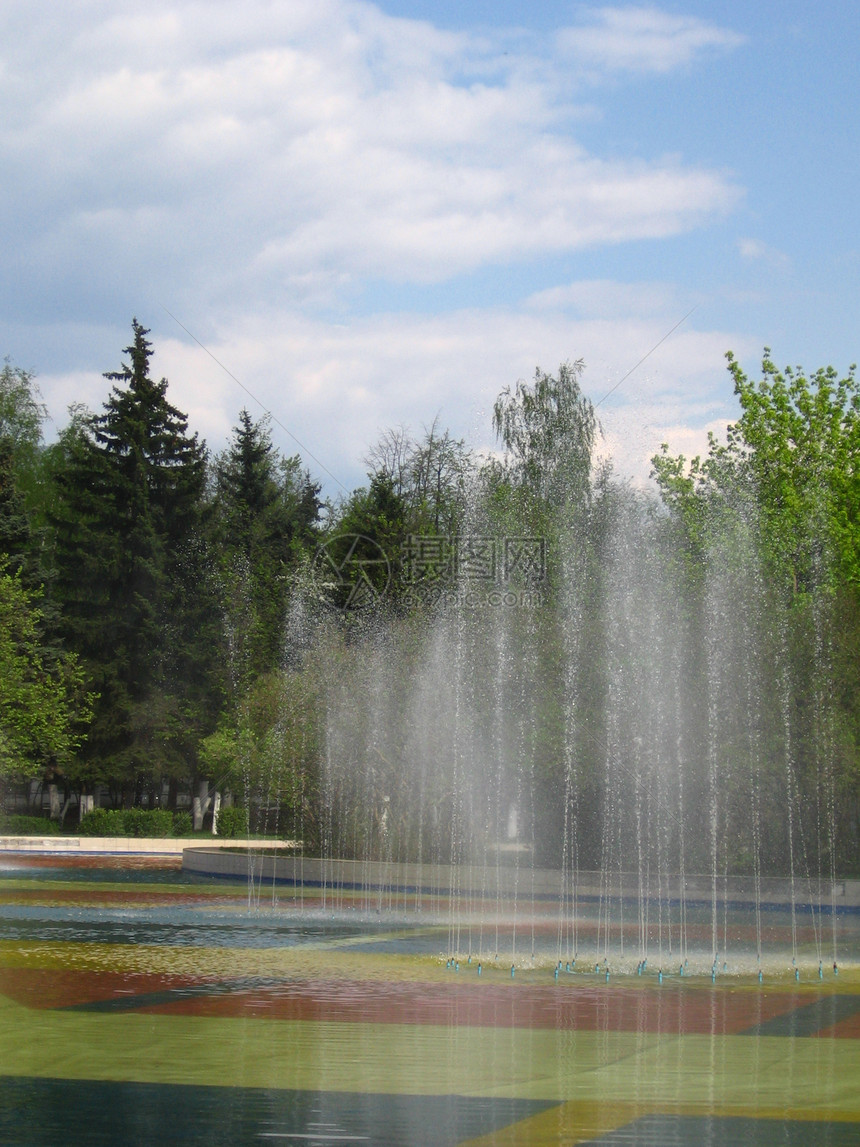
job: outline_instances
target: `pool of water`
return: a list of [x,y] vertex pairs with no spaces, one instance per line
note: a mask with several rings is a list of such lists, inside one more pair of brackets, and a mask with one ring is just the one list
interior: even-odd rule
[[699,975],[612,975],[585,957],[557,976],[554,960],[512,961],[494,945],[511,939],[504,927],[464,947],[456,963],[451,958],[451,931],[443,921],[410,921],[392,914],[324,911],[285,887],[250,909],[246,885],[184,875],[175,863],[102,859],[88,864],[31,856],[4,859],[0,884],[0,1143],[40,1145],[261,1144],[524,1145],[563,1144],[857,1145],[860,1140],[860,976],[851,961],[820,979],[812,962],[795,975],[786,959],[760,984],[753,974]]

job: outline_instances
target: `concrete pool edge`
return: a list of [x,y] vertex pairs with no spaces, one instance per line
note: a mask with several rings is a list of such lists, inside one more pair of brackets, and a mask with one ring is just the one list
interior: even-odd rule
[[[180,837],[151,838],[143,837],[112,837],[51,835],[42,837],[36,836],[6,835],[0,837],[0,853],[43,854],[60,856],[89,855],[154,855],[179,857],[189,848],[189,839]],[[284,841],[252,841],[245,839],[214,838],[200,847],[209,850],[216,850],[235,847],[258,850],[284,847]]]

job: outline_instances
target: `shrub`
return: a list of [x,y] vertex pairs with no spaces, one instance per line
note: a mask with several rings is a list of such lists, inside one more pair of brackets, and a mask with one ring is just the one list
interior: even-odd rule
[[162,838],[172,836],[174,828],[174,815],[171,810],[159,808],[147,811],[146,818],[143,829],[138,835]]
[[173,814],[173,835],[177,837],[191,836],[193,832],[193,822],[190,813],[186,811],[175,811]]
[[97,836],[124,836],[128,835],[123,817],[125,810],[115,809],[95,808],[84,815],[80,822],[78,831],[80,835]]
[[123,818],[126,831],[125,835],[136,837],[166,837],[171,835],[173,831],[173,813],[165,809],[135,809],[123,810]]
[[40,836],[60,834],[61,829],[58,821],[39,816],[31,816],[20,814],[0,815],[0,833],[19,836],[36,835]]
[[217,836],[224,838],[233,839],[248,836],[248,813],[246,809],[232,806],[230,807],[222,807],[218,814],[217,821]]
[[107,809],[99,808],[93,810],[82,818],[79,828],[80,835],[101,836],[162,837],[172,836],[174,829],[174,814],[166,809]]

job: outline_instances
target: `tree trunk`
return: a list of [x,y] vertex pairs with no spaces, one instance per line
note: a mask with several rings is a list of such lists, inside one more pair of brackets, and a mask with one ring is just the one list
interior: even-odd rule
[[192,811],[193,823],[193,829],[198,832],[202,830],[204,817],[210,805],[211,801],[209,794],[209,786],[208,781],[200,781],[198,788],[198,794],[193,799]]

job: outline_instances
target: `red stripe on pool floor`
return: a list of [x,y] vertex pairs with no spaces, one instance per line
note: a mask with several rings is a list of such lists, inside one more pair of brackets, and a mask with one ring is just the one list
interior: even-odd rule
[[[222,1017],[262,1017],[283,1020],[443,1025],[595,1031],[633,1031],[660,1034],[734,1035],[809,1004],[817,997],[810,993],[737,991],[725,988],[608,986],[570,982],[554,986],[446,983],[405,981],[318,980],[287,980],[250,987],[239,981],[214,982],[209,978],[175,975],[46,969],[8,968],[0,970],[0,993],[28,1007],[42,1009],[111,1005],[152,1014]],[[816,1034],[826,1037],[860,1039],[860,1013]]]
[[154,1013],[228,1017],[253,1016],[290,1020],[446,1025],[596,1031],[634,1031],[667,1034],[734,1034],[784,1014],[809,1001],[807,997],[784,994],[769,996],[713,991],[610,988],[583,986],[509,988],[492,985],[469,987],[431,983],[398,983],[324,981],[280,984],[256,989],[146,1003],[141,1010]]
[[853,1039],[860,1040],[860,1011],[852,1016],[848,1017],[829,1027],[822,1029],[815,1033],[817,1037],[822,1038]]
[[100,1003],[109,1000],[127,999],[184,988],[212,982],[187,976],[150,973],[121,973],[60,969],[12,968],[0,968],[0,993],[27,1007],[39,1009],[54,1009]]

